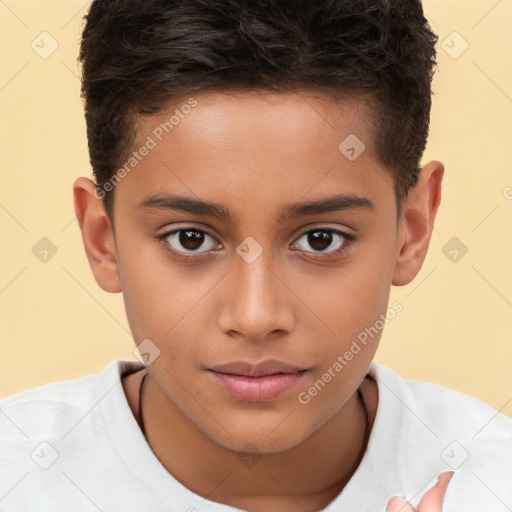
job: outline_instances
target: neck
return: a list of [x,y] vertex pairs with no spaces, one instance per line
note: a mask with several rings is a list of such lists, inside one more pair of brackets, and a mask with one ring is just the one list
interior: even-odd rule
[[[139,422],[150,446],[159,460],[173,476],[194,492],[211,500],[225,503],[242,508],[251,508],[257,499],[279,498],[289,502],[291,496],[300,497],[301,503],[299,510],[317,510],[327,505],[343,488],[357,468],[364,454],[374,418],[376,404],[372,398],[374,382],[366,380],[339,411],[303,442],[283,452],[258,455],[238,454],[219,445],[208,438],[175,407],[161,391],[149,374],[142,382],[141,391],[138,395],[140,406],[138,410]],[[370,399],[370,411],[366,404],[365,395]]]

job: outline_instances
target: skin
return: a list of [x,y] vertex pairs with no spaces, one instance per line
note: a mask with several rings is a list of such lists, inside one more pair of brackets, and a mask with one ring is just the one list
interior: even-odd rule
[[[365,103],[354,98],[336,103],[315,93],[265,93],[253,91],[230,95],[214,92],[196,94],[197,106],[116,186],[113,214],[115,232],[90,179],[78,178],[74,185],[75,208],[90,266],[100,287],[110,293],[122,292],[128,319],[136,344],[149,337],[161,353],[149,366],[144,386],[143,414],[148,441],[156,456],[172,475],[193,491],[211,500],[256,512],[272,510],[287,512],[320,510],[339,494],[359,464],[365,449],[366,413],[355,392],[361,387],[372,427],[378,402],[376,383],[364,378],[376,350],[381,333],[368,340],[368,344],[305,406],[296,397],[315,383],[362,332],[386,313],[391,285],[400,286],[410,283],[420,270],[427,251],[441,194],[444,166],[435,160],[423,166],[418,183],[410,192],[397,226],[393,176],[376,158]],[[308,369],[299,384],[280,398],[266,402],[250,402],[231,398],[215,384],[207,367],[239,360],[257,362],[273,358]],[[328,197],[346,192],[370,199],[375,209],[357,208],[283,219],[277,213],[289,204]],[[230,220],[174,210],[138,207],[141,202],[156,193],[171,193],[222,204],[232,212]],[[156,238],[174,228],[207,229],[208,233],[187,262],[177,235],[164,241]],[[167,120],[188,97],[155,115],[138,118],[135,148],[140,147],[158,124]],[[312,246],[306,232],[314,228],[339,229],[357,238],[352,244],[334,234],[320,249]],[[341,141],[354,132],[367,148],[355,161],[350,161],[337,149]],[[258,258],[248,264],[235,250],[248,235],[264,249]],[[131,410],[136,414],[141,371],[122,380]],[[252,452],[256,462],[248,467],[239,452]],[[334,252],[345,244],[342,254]]]
[[[436,483],[422,498],[418,507],[418,512],[440,512],[442,509],[442,505],[445,493],[450,481],[453,476],[454,472],[444,472],[440,474]],[[386,512],[415,512],[411,505],[405,500],[399,497],[393,497],[388,503]]]

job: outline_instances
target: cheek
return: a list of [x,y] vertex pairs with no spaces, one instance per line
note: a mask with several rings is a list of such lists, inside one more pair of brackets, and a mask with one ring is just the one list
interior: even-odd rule
[[358,332],[373,325],[379,318],[381,314],[386,312],[389,298],[395,248],[390,238],[376,237],[367,247],[363,246],[356,255],[352,265],[343,270],[338,280],[333,282],[338,289],[338,316],[333,317],[333,321],[344,331],[351,336],[357,336]]
[[[363,377],[372,360],[385,325],[384,319],[388,308],[391,275],[393,266],[394,248],[392,237],[374,237],[345,259],[342,265],[334,269],[315,269],[315,273],[306,278],[296,278],[298,294],[310,308],[304,308],[309,338],[321,339],[321,343],[314,344],[310,359],[319,362],[319,369],[314,378],[319,379],[329,368],[336,377],[331,379],[322,394],[325,398],[332,393],[336,395],[337,403],[342,399],[343,389],[350,389],[352,383]],[[343,361],[333,368],[340,355]],[[327,375],[324,380],[329,380],[331,376]]]
[[367,327],[371,326],[379,319],[379,315],[386,312],[390,289],[388,270],[376,265],[353,264],[327,272],[319,273],[314,277],[296,279],[297,287],[297,293],[308,307],[304,309],[310,319],[307,323],[315,322],[316,328],[319,332],[325,334],[327,339],[332,339],[333,349],[342,349],[339,345],[356,336]]
[[170,265],[166,257],[165,251],[156,241],[140,236],[138,240],[132,235],[124,237],[120,232],[117,243],[118,253],[118,269],[127,316],[136,342],[144,338],[160,339],[175,325],[191,306],[194,296],[193,287],[176,265]]
[[337,279],[327,279],[322,293],[318,292],[307,295],[309,303],[314,304],[320,321],[316,319],[309,325],[310,337],[321,337],[321,343],[317,343],[311,358],[318,363],[315,370],[299,391],[297,401],[308,415],[315,418],[315,425],[319,426],[340,408],[357,388],[373,360],[385,323],[380,315],[386,315],[388,307],[389,285],[385,275],[359,268],[358,272],[340,273]]
[[136,344],[148,337],[159,347],[162,353],[169,354],[170,359],[166,365],[176,366],[180,360],[185,361],[187,353],[189,362],[197,359],[195,352],[200,353],[202,344],[213,335],[210,322],[215,294],[222,285],[222,278],[228,269],[221,266],[198,265],[189,267],[172,262],[165,250],[156,243],[148,243],[147,239],[136,243],[121,238],[118,244],[120,255],[118,264],[126,312]]

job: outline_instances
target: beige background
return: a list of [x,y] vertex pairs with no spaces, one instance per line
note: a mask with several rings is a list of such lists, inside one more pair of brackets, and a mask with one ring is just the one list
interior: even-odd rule
[[[512,185],[511,164],[512,118],[511,1],[427,0],[424,4],[425,12],[439,36],[439,68],[434,83],[434,100],[429,143],[423,161],[438,159],[446,165],[443,198],[427,259],[417,280],[405,287],[392,289],[390,303],[399,299],[404,309],[385,329],[376,360],[392,367],[406,378],[430,381],[471,394],[512,416]],[[0,307],[2,334],[0,349],[0,397],[34,386],[98,372],[114,358],[135,358],[121,296],[104,293],[96,284],[87,263],[72,205],[72,182],[78,175],[91,176],[76,61],[81,22],[89,2],[70,0],[56,2],[7,0],[0,3],[1,65],[0,76],[0,167],[1,171],[0,214],[2,249],[0,276]],[[42,237],[50,238],[58,252],[44,264],[31,251]],[[453,263],[442,251],[453,236],[468,248],[466,254]],[[49,36],[37,36],[47,31],[59,46],[46,60],[30,47],[45,37],[45,50],[51,49]],[[469,47],[456,59],[466,41]]]

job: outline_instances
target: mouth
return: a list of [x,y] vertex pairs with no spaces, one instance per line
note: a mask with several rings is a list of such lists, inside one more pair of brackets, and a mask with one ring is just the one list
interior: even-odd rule
[[269,360],[256,364],[240,361],[212,367],[206,370],[212,375],[214,381],[222,390],[233,398],[244,401],[251,401],[262,402],[274,400],[282,396],[298,384],[308,370],[294,365],[274,360]]

